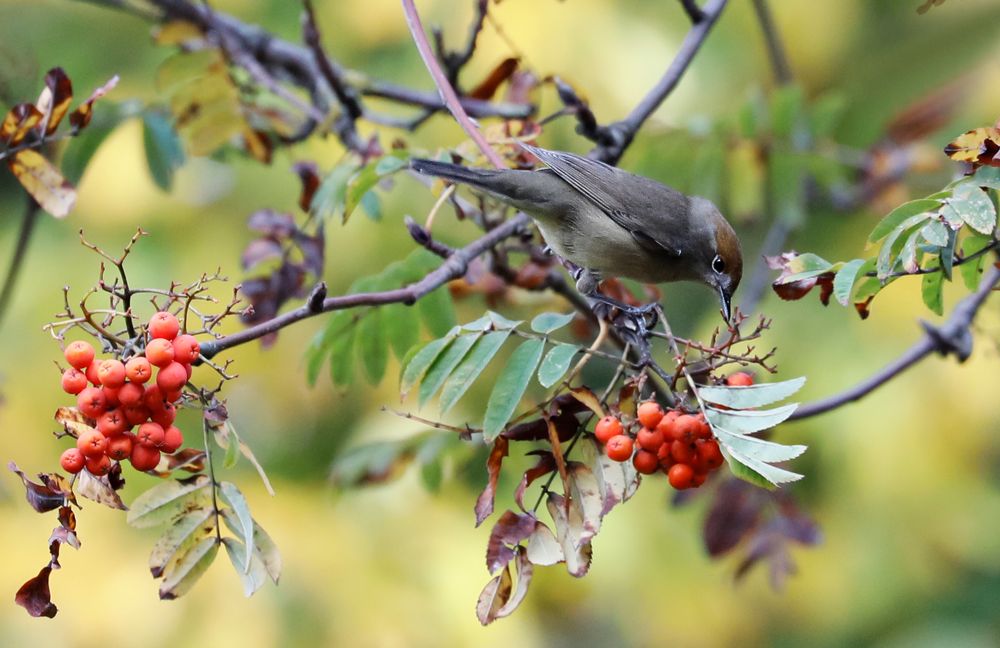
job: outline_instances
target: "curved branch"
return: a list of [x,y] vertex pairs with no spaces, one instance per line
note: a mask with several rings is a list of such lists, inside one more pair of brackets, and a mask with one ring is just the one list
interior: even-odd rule
[[5,315],[17,281],[34,227],[37,222],[40,209],[39,204],[30,196],[25,194],[26,204],[21,226],[16,244],[0,294],[0,323]]
[[797,409],[789,420],[803,419],[822,414],[862,398],[918,362],[936,352],[943,355],[955,354],[960,362],[965,360],[971,351],[971,337],[970,328],[978,312],[992,291],[1000,282],[1000,269],[990,265],[976,291],[959,302],[946,322],[937,328],[923,321],[926,334],[899,357],[877,373],[864,381],[836,395],[806,404]]

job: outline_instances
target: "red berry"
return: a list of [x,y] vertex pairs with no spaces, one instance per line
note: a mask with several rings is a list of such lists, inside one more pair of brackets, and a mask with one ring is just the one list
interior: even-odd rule
[[707,439],[712,437],[712,432],[710,427],[706,420],[703,413],[698,413],[695,417],[697,424],[692,433],[695,438]]
[[64,349],[64,356],[68,363],[73,367],[81,370],[86,368],[94,360],[95,352],[93,348],[89,343],[82,341],[73,341]]
[[101,390],[105,397],[105,409],[112,409],[117,407],[120,405],[119,396],[119,389],[116,388],[102,387]]
[[124,364],[118,360],[114,359],[107,359],[100,362],[97,369],[98,377],[102,385],[112,388],[116,388],[120,387],[124,384],[126,376]]
[[146,357],[141,356],[137,356],[128,360],[125,366],[127,379],[135,383],[142,384],[148,381],[152,375],[152,371],[150,363]]
[[623,434],[619,434],[611,437],[607,442],[606,447],[606,452],[608,457],[615,461],[622,462],[629,460],[633,452],[633,440],[629,437]]
[[696,443],[696,449],[699,460],[709,469],[713,470],[721,467],[725,460],[722,454],[717,441],[712,438],[707,440],[698,440]]
[[695,472],[692,481],[692,487],[697,488],[704,484],[707,478],[707,472]]
[[111,437],[108,441],[108,445],[106,453],[110,458],[120,461],[127,459],[131,456],[134,439],[133,435],[126,433]]
[[82,453],[78,448],[67,448],[62,454],[60,458],[60,463],[63,469],[72,474],[76,474],[82,470],[85,464],[85,458]]
[[672,442],[665,442],[658,450],[656,454],[660,464],[664,471],[668,470],[675,462],[671,454],[671,446]]
[[733,387],[745,387],[753,385],[754,383],[752,376],[745,372],[737,372],[730,375],[726,378],[726,385]]
[[165,400],[160,388],[156,384],[146,385],[143,397],[142,402],[151,412],[164,406]]
[[170,425],[172,426],[167,427],[164,434],[164,440],[160,448],[162,452],[169,454],[173,453],[183,445],[183,436],[181,431],[177,427]]
[[119,389],[117,394],[120,405],[124,407],[140,404],[145,391],[139,384],[128,382]]
[[174,359],[179,362],[186,364],[190,364],[198,359],[200,351],[200,346],[198,340],[192,335],[184,334],[179,336],[173,341],[174,355]]
[[153,409],[150,414],[150,419],[164,428],[164,430],[171,426],[176,419],[176,407],[171,402],[166,402],[159,408]]
[[90,418],[96,419],[104,412],[106,405],[106,399],[102,390],[96,387],[87,387],[78,394],[77,399],[77,407],[81,413]]
[[163,443],[165,434],[163,427],[156,423],[150,421],[139,426],[137,433],[137,441],[140,444],[156,447]]
[[692,415],[685,414],[677,417],[674,422],[672,438],[675,440],[688,440],[692,439],[700,428],[700,422]]
[[127,420],[124,413],[118,408],[104,412],[97,420],[97,429],[106,437],[112,437],[120,434],[124,432],[128,426]]
[[656,454],[647,450],[641,449],[635,453],[633,460],[633,465],[639,473],[646,474],[651,474],[660,469],[659,461]]
[[87,387],[88,383],[86,375],[77,369],[73,368],[66,369],[62,376],[62,389],[69,394],[77,395]]
[[169,340],[173,340],[177,335],[180,329],[179,323],[177,319],[172,313],[165,311],[161,311],[154,314],[149,321],[148,329],[149,337],[155,339],[157,338]]
[[694,485],[694,480],[695,474],[691,466],[683,463],[677,463],[668,470],[668,480],[672,487],[678,490],[682,490],[690,488]]
[[595,437],[602,443],[606,444],[613,436],[621,435],[622,431],[622,425],[618,418],[609,415],[602,418],[595,427]]
[[98,477],[106,475],[109,473],[112,465],[111,459],[105,454],[100,454],[102,455],[87,458],[85,465],[88,472]]
[[139,425],[149,420],[150,416],[150,411],[144,404],[135,404],[137,405],[126,406],[122,408],[129,425]]
[[98,374],[98,369],[99,363],[96,361],[94,361],[89,364],[85,370],[85,374],[88,380],[92,385],[97,386],[102,386]]
[[636,438],[637,444],[643,449],[655,453],[664,442],[663,433],[656,429],[651,429],[644,427],[639,430]]
[[145,351],[145,356],[149,363],[158,367],[166,367],[174,361],[174,352],[172,344],[169,340],[157,338],[150,341],[147,345]]
[[156,384],[165,395],[181,389],[185,384],[187,380],[187,374],[184,365],[178,362],[173,362],[167,366],[163,367],[158,371],[156,379]]
[[675,410],[668,410],[661,419],[657,426],[657,430],[659,430],[665,440],[672,440],[674,437],[674,429],[676,420],[680,414]]
[[690,464],[695,455],[695,449],[691,441],[673,441],[671,444],[671,455],[676,462],[681,463]]
[[102,455],[106,452],[107,446],[107,438],[98,431],[91,429],[81,434],[77,440],[77,447],[84,456],[88,458]]
[[651,429],[655,429],[664,416],[663,410],[657,402],[650,400],[640,404],[637,410],[637,418],[644,427]]
[[154,469],[159,464],[160,458],[160,451],[154,447],[138,443],[134,444],[130,458],[131,463],[135,469],[144,472]]

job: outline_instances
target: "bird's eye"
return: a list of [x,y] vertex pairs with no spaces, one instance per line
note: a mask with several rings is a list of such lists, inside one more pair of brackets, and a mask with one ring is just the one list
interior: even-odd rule
[[725,269],[725,263],[721,256],[716,255],[712,262],[712,270],[718,274],[724,273]]

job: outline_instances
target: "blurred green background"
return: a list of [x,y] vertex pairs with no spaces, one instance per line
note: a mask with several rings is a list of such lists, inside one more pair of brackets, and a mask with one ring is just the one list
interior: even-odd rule
[[[995,305],[986,306],[976,326],[976,354],[964,365],[931,358],[862,402],[778,431],[779,440],[811,447],[794,467],[808,476],[792,488],[823,527],[823,545],[794,553],[800,569],[781,593],[770,590],[764,568],[733,584],[734,559],[708,561],[699,538],[705,503],[670,509],[665,481],[652,480],[604,522],[589,576],[577,582],[558,567],[537,570],[527,602],[512,616],[483,629],[473,614],[477,595],[488,578],[482,559],[490,523],[476,530],[471,506],[486,470],[448,463],[441,493],[428,494],[413,471],[390,485],[337,494],[328,483],[329,466],[338,451],[361,442],[405,437],[421,428],[379,410],[397,403],[394,363],[382,386],[335,390],[324,376],[311,390],[304,379],[303,349],[323,323],[322,317],[285,329],[270,350],[249,344],[227,353],[240,377],[226,388],[233,422],[268,470],[278,494],[270,499],[244,461],[229,475],[247,494],[256,517],[282,549],[285,565],[281,583],[244,600],[237,577],[221,557],[192,593],[174,602],[159,602],[145,563],[156,532],[129,529],[120,515],[85,501],[79,520],[82,550],[64,549],[51,583],[60,612],[54,620],[32,619],[13,603],[13,592],[45,563],[53,516],[32,513],[13,473],[0,478],[0,594],[0,645],[147,646],[189,645],[528,646],[631,645],[724,646],[996,646],[1000,637],[1000,410],[995,388],[1000,322]],[[122,246],[138,225],[149,231],[129,267],[132,285],[160,286],[217,268],[238,282],[240,250],[252,238],[244,219],[260,206],[295,212],[299,183],[289,168],[298,159],[314,159],[326,170],[343,155],[333,137],[279,152],[269,168],[249,161],[189,159],[168,195],[155,188],[146,169],[140,126],[135,120],[118,128],[102,146],[79,186],[79,205],[65,221],[41,218],[11,309],[0,326],[0,459],[16,461],[29,474],[54,469],[63,445],[52,440],[52,411],[68,401],[58,386],[58,345],[41,329],[61,307],[63,285],[79,296],[97,279],[97,258],[77,243],[77,230],[110,249]],[[809,99],[833,92],[847,105],[835,137],[848,146],[865,147],[880,139],[886,121],[915,99],[961,76],[965,98],[944,127],[930,138],[927,150],[938,150],[952,136],[1000,117],[1000,4],[993,0],[951,0],[918,16],[919,0],[772,1],[796,79]],[[584,91],[602,122],[623,116],[660,76],[688,28],[678,3],[643,0],[505,0],[490,11],[526,64],[541,74],[559,73]],[[123,78],[110,99],[157,100],[151,78],[170,50],[152,45],[146,22],[76,1],[0,1],[0,75],[5,102],[35,99],[46,69],[59,65],[69,73],[80,98],[115,73]],[[820,398],[854,383],[888,362],[920,335],[917,317],[927,317],[916,282],[903,280],[882,294],[864,323],[849,309],[823,308],[814,297],[786,304],[769,295],[761,310],[775,321],[766,341],[777,346],[780,377],[808,376],[802,399]],[[733,117],[749,96],[774,84],[749,0],[733,0],[696,62],[623,159],[623,166],[678,185],[688,182],[690,161],[658,152],[669,147],[673,131]],[[317,7],[328,50],[347,66],[425,90],[431,85],[409,39],[397,0],[318,0]],[[333,294],[412,249],[400,220],[426,213],[434,198],[403,177],[386,199],[380,224],[359,216],[329,228],[327,280]],[[842,213],[812,208],[806,228],[787,245],[837,260],[861,255],[863,239],[881,213],[878,208]],[[258,0],[218,0],[212,5],[297,41],[299,3]],[[683,333],[706,335],[716,323],[709,293],[668,287],[665,298]],[[6,267],[22,211],[19,191],[5,172],[0,182],[0,266]],[[472,2],[422,0],[425,23],[443,25],[450,43],[465,37]],[[512,50],[489,24],[464,78],[471,85]],[[463,139],[448,117],[436,117],[412,139],[430,151]],[[552,126],[541,141],[548,147],[587,150],[567,120]],[[489,385],[477,385],[450,420],[477,419]],[[441,214],[435,233],[454,244],[469,239],[474,230]],[[514,294],[518,311],[566,308],[556,298]],[[947,183],[951,168],[912,178],[920,196]],[[753,220],[740,226],[746,241],[759,241],[767,223]],[[512,460],[497,506],[503,511],[517,476]],[[460,305],[460,318],[476,317],[484,305],[473,299]],[[958,284],[946,288],[946,312],[966,291]],[[127,500],[155,480],[131,476]],[[559,109],[553,92],[541,92],[542,114]],[[185,429],[197,430],[196,415],[185,413]]]

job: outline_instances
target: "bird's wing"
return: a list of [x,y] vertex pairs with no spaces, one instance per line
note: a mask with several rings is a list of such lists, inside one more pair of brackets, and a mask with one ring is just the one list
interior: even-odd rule
[[[658,226],[655,221],[670,213],[687,213],[686,197],[679,193],[657,182],[632,174],[595,160],[569,153],[548,150],[522,144],[520,145],[544,162],[555,174],[595,205],[619,226],[628,231],[640,246],[651,251],[679,256],[683,253],[682,239],[675,235],[679,228]],[[615,198],[608,190],[610,184],[618,185],[616,193],[621,197]]]

